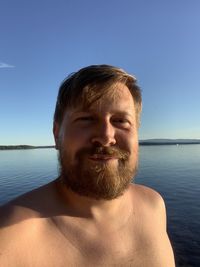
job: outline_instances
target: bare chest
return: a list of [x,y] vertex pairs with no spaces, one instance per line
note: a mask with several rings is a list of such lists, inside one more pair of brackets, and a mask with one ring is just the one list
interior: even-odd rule
[[34,267],[40,266],[47,267],[56,266],[60,267],[69,266],[112,266],[136,266],[158,266],[153,263],[149,264],[152,260],[151,249],[151,244],[150,240],[144,239],[139,233],[139,235],[129,229],[113,233],[94,235],[85,229],[85,230],[70,229],[68,232],[56,231],[49,231],[32,241],[29,248],[30,253],[26,254],[26,258],[27,266]]

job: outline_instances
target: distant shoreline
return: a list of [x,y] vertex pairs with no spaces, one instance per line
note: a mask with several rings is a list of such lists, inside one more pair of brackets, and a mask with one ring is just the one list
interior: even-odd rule
[[139,143],[141,145],[147,145],[145,146],[150,145],[185,145],[200,144],[200,139],[149,139],[145,140],[140,140]]
[[55,148],[55,146],[38,146],[22,145],[2,145],[1,147],[0,145],[0,150],[21,150],[34,149],[49,148]]
[[168,142],[164,143],[166,142],[139,142],[139,145],[142,146],[154,146],[169,145],[193,145],[200,144],[200,142],[176,142],[172,143]]
[[[153,146],[170,145],[193,145],[200,144],[200,139],[148,139],[146,140],[140,140],[139,143],[140,146]],[[0,150],[19,150],[36,149],[55,148],[55,146],[54,145],[50,146],[40,146],[22,145],[0,145]]]

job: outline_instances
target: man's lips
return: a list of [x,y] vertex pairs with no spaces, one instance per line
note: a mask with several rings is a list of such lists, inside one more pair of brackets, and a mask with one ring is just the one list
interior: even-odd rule
[[109,155],[97,154],[95,154],[89,157],[89,159],[90,159],[98,161],[99,159],[99,161],[110,160],[119,159],[117,157]]

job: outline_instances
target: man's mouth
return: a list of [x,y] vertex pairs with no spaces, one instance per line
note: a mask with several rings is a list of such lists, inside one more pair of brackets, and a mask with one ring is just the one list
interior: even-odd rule
[[101,154],[95,154],[89,157],[89,159],[96,161],[103,161],[114,160],[119,159],[117,157],[109,155]]

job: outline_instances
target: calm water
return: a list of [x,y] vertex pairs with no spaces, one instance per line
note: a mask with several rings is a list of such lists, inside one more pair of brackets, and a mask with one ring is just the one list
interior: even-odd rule
[[[168,232],[174,249],[177,266],[192,267],[200,267],[200,173],[200,145],[181,145],[179,146],[144,146],[140,148],[140,169],[135,181],[138,183],[147,185],[161,193],[165,200],[168,216]],[[34,150],[22,150],[0,151],[0,204],[4,203],[20,194],[53,180],[57,175],[57,155],[55,149],[38,149]]]

